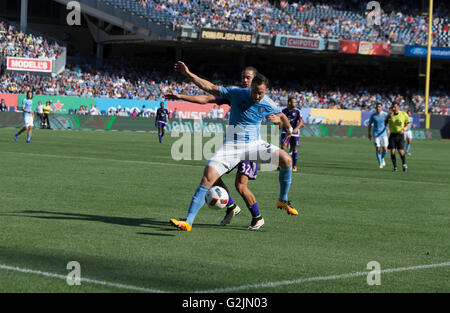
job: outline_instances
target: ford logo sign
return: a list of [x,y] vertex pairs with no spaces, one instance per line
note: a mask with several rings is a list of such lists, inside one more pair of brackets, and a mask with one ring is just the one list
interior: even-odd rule
[[409,51],[413,54],[418,55],[425,55],[427,54],[427,50],[426,48],[416,47],[417,48],[413,48]]

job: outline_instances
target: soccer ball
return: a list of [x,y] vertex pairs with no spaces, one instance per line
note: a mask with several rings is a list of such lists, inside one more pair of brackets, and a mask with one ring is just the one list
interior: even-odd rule
[[207,193],[206,192],[205,200],[208,206],[213,209],[222,209],[226,207],[229,199],[227,191],[223,188],[218,186],[213,186],[213,187],[209,189]]

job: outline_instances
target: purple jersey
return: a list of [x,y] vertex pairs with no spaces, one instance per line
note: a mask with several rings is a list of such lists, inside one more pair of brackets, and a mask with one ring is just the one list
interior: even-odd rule
[[159,108],[158,110],[157,108],[156,117],[157,121],[162,123],[166,123],[168,119],[169,115],[169,111],[167,109],[163,108],[164,109]]
[[[286,115],[289,121],[292,128],[293,128],[297,127],[299,123],[302,119],[302,115],[300,110],[296,108],[295,108],[292,110],[291,111],[286,108],[282,110],[282,113]],[[296,134],[293,134],[291,135],[296,137],[299,136],[298,131]],[[285,133],[287,132],[286,129],[283,129],[282,132]]]
[[230,100],[223,98],[215,97],[216,103],[216,104],[220,105],[227,104],[227,105],[231,105],[231,104]]
[[238,174],[241,174],[246,176],[251,180],[255,180],[257,176],[257,171],[258,165],[256,162],[248,161],[241,161],[238,165]]

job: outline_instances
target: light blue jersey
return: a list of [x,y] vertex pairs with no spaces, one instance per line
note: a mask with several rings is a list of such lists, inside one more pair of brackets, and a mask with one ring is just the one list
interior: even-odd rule
[[234,126],[234,127],[227,127],[227,140],[233,140],[236,142],[250,142],[260,139],[260,126],[263,119],[270,114],[277,114],[281,112],[281,109],[277,106],[275,102],[266,95],[263,98],[259,103],[254,103],[251,98],[251,89],[232,87],[219,87],[219,91],[222,98],[228,99],[230,102],[230,114],[229,125]]
[[382,112],[378,115],[375,111],[371,116],[369,120],[369,125],[373,125],[373,137],[387,136],[385,121],[387,114],[386,112]]
[[30,99],[24,99],[22,103],[22,107],[24,107],[27,112],[23,112],[23,117],[32,117],[32,113],[28,113],[28,112],[32,112],[33,101]]

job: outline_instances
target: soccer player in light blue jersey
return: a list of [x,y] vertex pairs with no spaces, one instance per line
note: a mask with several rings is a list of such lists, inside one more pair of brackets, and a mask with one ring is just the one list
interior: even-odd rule
[[286,116],[282,114],[280,108],[266,95],[268,88],[268,79],[259,73],[254,77],[250,88],[220,87],[190,72],[187,66],[182,62],[176,62],[175,71],[179,72],[187,77],[201,89],[214,96],[230,100],[230,118],[225,140],[220,148],[215,152],[206,165],[202,179],[193,196],[189,207],[186,220],[170,219],[171,224],[182,230],[190,231],[196,215],[205,202],[205,196],[207,192],[219,178],[244,160],[267,163],[275,163],[280,166],[279,180],[280,184],[280,194],[276,205],[290,214],[297,215],[297,211],[288,199],[288,193],[291,185],[292,165],[292,160],[288,153],[262,140],[259,133],[261,122],[264,118],[275,114],[280,116],[281,122],[288,130],[289,137],[293,130]]
[[404,132],[404,136],[406,144],[405,154],[411,155],[410,150],[413,137],[411,127],[412,129],[413,121],[412,112],[411,110],[407,110],[407,114],[408,114],[410,120],[410,124],[407,127]]
[[371,115],[369,120],[368,131],[368,137],[370,141],[373,135],[375,149],[376,147],[376,156],[379,164],[379,168],[384,168],[385,164],[384,158],[387,152],[388,144],[387,130],[386,128],[385,121],[387,113],[382,111],[382,104],[377,102],[376,107],[376,112]]
[[26,130],[27,130],[27,137],[26,141],[27,143],[31,143],[32,130],[33,126],[34,116],[32,108],[33,106],[33,100],[32,102],[33,95],[32,91],[28,91],[27,93],[27,97],[22,102],[22,107],[24,124],[22,128],[15,134],[14,139],[17,143],[18,137],[19,135]]

